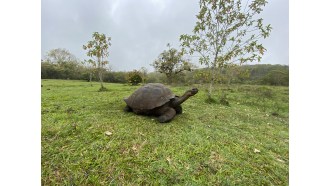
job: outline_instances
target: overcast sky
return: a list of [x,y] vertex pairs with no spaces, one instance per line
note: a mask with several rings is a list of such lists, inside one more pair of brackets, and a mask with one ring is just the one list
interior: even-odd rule
[[[150,65],[158,56],[163,50],[167,49],[166,44],[170,42],[173,47],[179,48],[179,35],[187,33],[188,35],[192,31],[196,21],[196,15],[199,10],[198,0],[101,0],[94,1],[87,0],[41,0],[41,55],[42,59],[49,50],[57,48],[65,48],[81,60],[88,59],[82,46],[92,39],[92,32],[97,32],[103,33],[112,38],[109,57],[111,69],[117,71],[127,71],[144,67],[151,71],[155,70]],[[264,24],[271,24],[273,29],[269,38],[263,42],[267,51],[262,60],[262,64],[289,64],[289,17],[288,0],[269,0],[262,14],[264,19]]]

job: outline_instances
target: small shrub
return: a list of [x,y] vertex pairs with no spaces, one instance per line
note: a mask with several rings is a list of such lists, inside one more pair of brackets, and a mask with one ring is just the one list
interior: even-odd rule
[[99,87],[101,88],[97,91],[101,92],[110,91],[108,89],[104,87]]
[[136,70],[133,71],[128,73],[127,81],[132,85],[137,85],[142,82],[142,77],[140,76],[142,76],[141,72],[140,72]]
[[258,87],[256,90],[256,94],[261,97],[263,98],[267,98],[269,99],[273,98],[274,94],[273,95],[272,89],[271,89],[267,87]]
[[279,116],[279,113],[275,112],[272,112],[271,115],[274,116]]
[[221,98],[220,100],[220,104],[224,105],[225,106],[229,106],[229,102],[225,99]]
[[216,103],[217,103],[216,99],[213,98],[213,97],[209,97],[205,99],[205,103],[211,104]]
[[220,100],[220,104],[224,105],[225,106],[229,106],[229,102],[227,98],[227,96],[228,94],[224,92],[224,93],[221,94]]
[[[213,96],[209,96],[205,99],[205,103],[212,104],[220,104],[226,106],[230,106],[229,102],[227,98],[227,95],[229,95],[225,92],[223,92],[220,97],[219,99],[215,99]],[[220,95],[216,95],[217,98]]]

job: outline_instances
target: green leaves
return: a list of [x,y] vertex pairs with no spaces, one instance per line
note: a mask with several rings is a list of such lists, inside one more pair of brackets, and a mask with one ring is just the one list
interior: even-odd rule
[[[180,73],[184,71],[184,70],[191,71],[193,66],[189,61],[189,60],[183,58],[183,56],[185,52],[184,50],[179,51],[175,48],[171,48],[169,44],[167,45],[169,48],[168,50],[164,50],[155,61],[151,64],[158,72],[163,73],[167,76],[169,83],[173,82],[172,81],[172,77],[175,75]],[[182,39],[187,39],[189,40],[190,38],[185,36],[181,36]]]
[[250,8],[252,12],[256,12],[258,15],[262,10],[262,8],[260,8],[264,6],[268,3],[267,2],[266,0],[255,0],[249,5],[249,9]]
[[57,49],[53,49],[48,52],[47,53],[45,61],[51,63],[60,65],[60,66],[66,63],[77,63],[78,61],[78,59],[72,54],[67,50],[66,49],[58,48]]
[[[254,16],[260,13],[268,1],[262,0],[255,0],[242,6],[241,0],[236,1],[232,0],[217,1],[207,0],[200,0],[200,11],[196,16],[198,20],[193,30],[193,35],[184,34],[180,36],[181,46],[191,54],[196,53],[200,54],[200,63],[213,66],[220,61],[223,63],[233,63],[238,62],[242,63],[249,61],[260,60],[260,56],[264,54],[265,49],[259,42],[259,38],[266,38],[270,35],[271,29],[271,25],[263,26],[263,18],[255,19]],[[213,58],[213,62],[209,60]]]
[[134,70],[130,72],[129,71],[126,78],[129,84],[130,83],[132,85],[137,85],[142,82],[143,79],[142,78],[143,75],[141,74],[143,73],[137,70]]
[[105,34],[99,34],[98,32],[94,32],[92,36],[93,40],[89,41],[88,41],[86,45],[83,45],[83,49],[87,51],[86,54],[90,57],[94,59],[86,61],[89,62],[95,68],[97,68],[100,81],[101,85],[101,89],[103,89],[103,72],[102,74],[105,65],[109,63],[109,61],[105,59],[109,56],[109,52],[108,49],[111,45],[111,37],[106,37]]
[[99,60],[98,61],[102,58],[108,57],[109,56],[109,52],[107,50],[111,45],[111,37],[106,37],[105,34],[99,34],[98,32],[94,32],[92,38],[95,40],[88,41],[86,45],[83,45],[83,49],[86,50],[87,50],[87,55],[90,57],[95,57]]
[[264,27],[262,18],[257,19],[253,16],[260,14],[264,5],[265,6],[268,1],[262,0],[247,1],[242,7],[242,0],[224,0],[220,1],[210,0],[200,0],[200,10],[196,17],[198,19],[194,28],[192,35],[184,34],[180,36],[181,45],[190,55],[197,53],[200,55],[199,62],[209,67],[212,78],[211,79],[209,90],[211,90],[213,81],[216,77],[218,69],[216,68],[224,68],[233,64],[243,64],[247,62],[260,61],[262,56],[266,50],[259,41],[259,39],[268,37],[272,28],[268,25]]

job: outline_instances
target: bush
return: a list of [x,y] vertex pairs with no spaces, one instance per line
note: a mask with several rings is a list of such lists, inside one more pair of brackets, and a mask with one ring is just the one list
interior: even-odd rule
[[129,72],[128,75],[127,79],[128,83],[130,83],[132,85],[137,85],[142,82],[142,77],[140,76],[142,76],[141,72],[140,72],[136,70]]
[[268,85],[283,86],[288,86],[289,84],[289,76],[288,72],[282,71],[275,70],[271,71],[261,79],[261,82],[264,84]]
[[218,102],[222,105],[226,106],[230,106],[229,102],[227,98],[227,95],[229,95],[225,92],[223,92],[220,97],[220,102]]
[[86,74],[88,70],[87,68],[83,66],[76,62],[64,62],[60,64],[47,62],[42,62],[41,65],[41,78],[44,79],[78,79],[82,80],[84,79],[88,79]]
[[265,87],[258,87],[255,91],[256,94],[259,99],[261,98],[264,99],[264,98],[271,99],[274,97],[274,94],[271,88]]
[[117,83],[126,83],[127,81],[127,73],[125,72],[110,72],[110,71],[104,74],[104,79],[106,82]]

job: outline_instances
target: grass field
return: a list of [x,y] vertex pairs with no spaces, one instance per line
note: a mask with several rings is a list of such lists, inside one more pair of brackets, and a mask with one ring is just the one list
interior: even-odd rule
[[[206,94],[205,88],[200,85],[196,85],[200,92],[183,103],[183,114],[177,116],[168,124],[159,124],[155,118],[135,115],[123,112],[125,105],[123,98],[128,96],[139,87],[120,84],[104,84],[110,90],[106,92],[97,92],[100,86],[97,82],[92,84],[82,81],[58,80],[42,80],[42,141],[42,185],[250,185],[288,185],[289,173],[289,87],[278,87],[243,85],[221,86],[217,87],[218,92],[226,93],[229,106],[216,103],[210,104],[205,102]],[[191,87],[174,87],[170,89],[179,96]],[[215,98],[222,97],[220,93]]]

